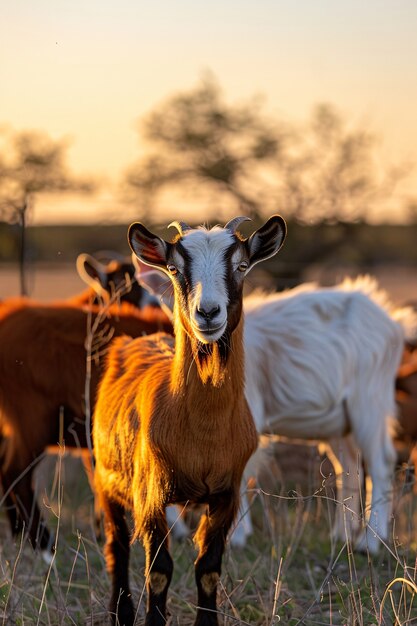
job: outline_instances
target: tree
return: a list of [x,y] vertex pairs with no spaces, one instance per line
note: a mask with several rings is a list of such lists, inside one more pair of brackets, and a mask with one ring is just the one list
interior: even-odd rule
[[314,108],[309,123],[294,132],[289,150],[277,165],[278,199],[280,204],[294,217],[300,221],[333,223],[337,221],[349,222],[366,219],[376,204],[391,196],[396,184],[406,173],[406,166],[388,167],[378,162],[377,138],[365,128],[349,128],[345,121],[335,108],[328,104],[320,104]]
[[128,171],[126,178],[127,189],[134,192],[136,199],[148,202],[165,189],[173,190],[180,187],[182,195],[189,194],[201,204],[202,199],[216,200],[215,209],[217,214],[223,203],[227,209],[255,216],[261,213],[263,196],[262,191],[262,177],[272,160],[279,158],[285,139],[285,130],[269,123],[260,112],[259,103],[253,101],[240,105],[229,105],[225,103],[220,88],[212,76],[206,76],[194,90],[173,95],[145,119],[142,125],[144,137],[150,147],[149,152]]
[[38,193],[63,192],[90,192],[93,188],[92,182],[75,177],[68,172],[64,157],[66,146],[62,141],[53,141],[46,133],[31,131],[23,131],[6,135],[3,147],[3,155],[0,154],[0,219],[20,225],[21,232],[20,251],[20,288],[22,296],[27,294],[25,274],[26,230],[28,215]]
[[405,173],[405,167],[390,168],[378,162],[377,138],[364,127],[350,127],[334,107],[325,103],[315,107],[309,121],[304,124],[291,124],[266,119],[255,100],[241,105],[226,105],[218,84],[209,75],[196,88],[170,97],[145,118],[141,126],[145,142],[144,156],[127,173],[126,184],[139,200],[148,205],[159,201],[163,191],[169,192],[171,207],[176,190],[180,190],[182,200],[189,195],[202,210],[208,200],[218,213],[221,206],[229,213],[239,211],[252,217],[279,209],[289,218],[311,223],[364,220],[373,208],[392,194],[395,185]]
[[289,284],[298,284],[303,266],[336,258],[342,246],[354,246],[360,231],[358,224],[364,221],[391,197],[397,183],[407,172],[406,166],[391,167],[379,159],[378,138],[363,125],[351,124],[330,104],[320,104],[316,106],[307,122],[290,124],[266,118],[255,99],[240,105],[227,105],[217,82],[209,75],[193,89],[171,96],[144,119],[140,127],[144,141],[142,158],[129,169],[125,180],[126,186],[142,204],[142,208],[172,209],[181,193],[181,208],[191,197],[196,208],[207,215],[209,207],[214,218],[229,218],[230,213],[242,213],[255,218],[280,211],[288,221],[291,235],[291,222],[314,224],[317,236],[308,238],[301,246],[292,245],[289,235],[281,264],[289,251],[285,272]]

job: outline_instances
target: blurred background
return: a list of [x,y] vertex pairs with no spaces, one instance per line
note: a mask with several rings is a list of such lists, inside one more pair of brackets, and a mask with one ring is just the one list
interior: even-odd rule
[[171,237],[165,226],[175,219],[214,225],[237,215],[250,215],[254,223],[243,228],[246,235],[271,213],[281,213],[288,222],[289,236],[282,252],[254,275],[251,282],[280,290],[311,279],[329,285],[349,274],[372,273],[399,302],[417,302],[417,175],[416,162],[417,46],[417,4],[412,0],[340,1],[214,0],[209,4],[188,0],[141,2],[99,0],[63,2],[17,0],[2,8],[0,29],[0,298],[23,293],[42,300],[70,296],[83,286],[74,269],[78,253],[111,250],[129,254],[125,231],[130,221],[141,220],[167,238]]

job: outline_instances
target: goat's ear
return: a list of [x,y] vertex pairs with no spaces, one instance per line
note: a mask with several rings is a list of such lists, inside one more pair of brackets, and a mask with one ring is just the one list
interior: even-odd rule
[[101,287],[106,287],[108,276],[105,266],[90,255],[86,253],[83,253],[78,255],[76,262],[77,271],[81,279],[87,284],[94,288],[98,293],[101,292]]
[[247,241],[250,264],[250,269],[259,262],[269,258],[276,254],[282,246],[285,239],[287,230],[285,221],[280,215],[274,215],[268,219],[266,223],[251,235]]
[[136,222],[129,227],[128,236],[128,240],[132,250],[140,260],[147,264],[166,271],[167,248],[168,244],[163,239],[149,231],[143,224]]

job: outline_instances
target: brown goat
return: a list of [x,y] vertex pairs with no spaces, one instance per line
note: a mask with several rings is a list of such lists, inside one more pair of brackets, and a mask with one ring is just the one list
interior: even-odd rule
[[112,579],[111,611],[114,623],[131,626],[136,618],[128,582],[129,533],[125,518],[125,510],[132,510],[135,525],[133,538],[141,537],[146,553],[146,582],[148,594],[146,626],[161,626],[166,623],[166,599],[173,568],[167,544],[168,530],[165,514],[166,504],[204,503],[207,508],[196,533],[199,554],[195,566],[198,597],[196,626],[212,626],[217,624],[216,595],[226,537],[238,510],[240,485],[245,464],[257,446],[256,430],[244,395],[244,363],[242,297],[244,277],[254,264],[277,253],[285,236],[285,222],[278,216],[274,216],[246,241],[235,230],[244,217],[233,220],[224,227],[191,229],[184,224],[174,223],[180,234],[171,244],[148,231],[141,223],[133,224],[129,231],[130,245],[139,259],[165,272],[172,279],[175,295],[174,313],[175,349],[171,338],[163,334],[131,340],[122,337],[114,341],[108,355],[108,365],[99,389],[93,424],[96,465],[95,474],[97,493],[105,514],[106,560]]
[[[33,469],[48,447],[56,446],[62,441],[66,447],[88,448],[89,433],[85,424],[87,360],[86,340],[90,328],[95,331],[92,341],[91,378],[89,388],[91,409],[94,405],[96,391],[103,364],[100,354],[106,351],[113,336],[127,334],[133,337],[162,330],[169,332],[173,327],[160,308],[147,306],[143,311],[126,302],[101,307],[89,304],[95,291],[88,290],[80,296],[65,302],[52,305],[42,305],[20,298],[3,301],[0,306],[0,474],[7,511],[13,532],[19,532],[24,524],[33,546],[39,546],[48,557],[53,541],[40,515],[32,487]],[[120,283],[125,272],[117,276],[112,272],[118,267],[112,265],[110,282],[104,287],[109,290],[111,282],[119,293],[124,291]],[[143,290],[132,287],[128,293],[138,298]]]
[[[414,473],[417,474],[417,350],[409,352],[407,349],[404,353],[403,361],[397,373],[396,386],[396,399],[398,407],[398,415],[399,429],[395,441],[400,459],[404,461],[409,460],[414,467]],[[415,484],[415,489],[417,488],[417,484]]]

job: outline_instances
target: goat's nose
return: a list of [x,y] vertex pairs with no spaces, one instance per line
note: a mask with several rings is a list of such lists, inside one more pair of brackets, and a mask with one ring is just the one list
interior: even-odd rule
[[220,311],[220,305],[216,305],[209,309],[206,309],[202,307],[198,307],[197,310],[198,314],[206,320],[209,321],[213,319]]

